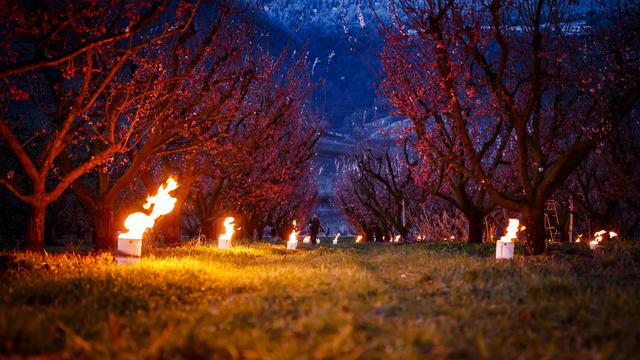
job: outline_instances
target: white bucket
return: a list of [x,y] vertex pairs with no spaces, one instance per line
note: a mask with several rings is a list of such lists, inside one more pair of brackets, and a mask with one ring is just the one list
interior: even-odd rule
[[498,240],[496,244],[496,259],[512,259],[514,255],[514,243],[512,242],[507,242]]
[[218,244],[218,248],[221,249],[231,249],[232,245],[231,244],[231,240],[229,240],[219,239]]
[[117,255],[117,262],[120,264],[135,264],[139,263],[141,255],[142,241],[141,239],[132,239],[118,238]]
[[296,250],[297,248],[298,242],[288,242],[286,243],[287,249],[288,250]]

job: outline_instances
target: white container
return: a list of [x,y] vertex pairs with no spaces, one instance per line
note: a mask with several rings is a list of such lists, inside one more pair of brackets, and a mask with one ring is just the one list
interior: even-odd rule
[[297,248],[298,242],[287,242],[286,245],[287,246],[286,249],[289,250],[296,250]]
[[120,264],[136,264],[140,262],[142,243],[142,239],[134,239],[118,238],[117,255],[117,262]]
[[231,249],[232,247],[231,240],[219,239],[218,244],[218,248],[221,249]]
[[514,255],[514,243],[510,241],[508,241],[510,242],[498,240],[496,244],[496,259],[512,259]]

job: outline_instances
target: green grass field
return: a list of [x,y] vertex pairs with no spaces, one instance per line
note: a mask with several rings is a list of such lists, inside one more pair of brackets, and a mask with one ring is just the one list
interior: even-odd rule
[[614,246],[594,254],[583,248],[537,257],[518,257],[512,261],[496,261],[492,244],[473,246],[457,243],[406,244],[377,244],[310,247],[287,253],[282,245],[265,244],[237,247],[227,252],[204,246],[148,251],[138,266],[117,266],[110,254],[92,256],[13,254],[0,275],[0,358],[42,355],[55,358],[357,358],[485,358],[576,359],[599,358],[636,358],[640,352],[640,245]]

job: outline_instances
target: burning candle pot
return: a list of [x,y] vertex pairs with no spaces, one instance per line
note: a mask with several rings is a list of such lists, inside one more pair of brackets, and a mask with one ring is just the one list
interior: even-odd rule
[[[589,246],[591,250],[596,250],[600,245],[600,244],[604,239],[605,235],[607,235],[607,231],[606,230],[602,230],[595,233],[594,234],[594,240],[593,240],[589,242]],[[610,239],[618,236],[618,234],[612,231],[608,231],[608,238]]]
[[234,231],[235,224],[233,223],[235,219],[232,217],[226,217],[223,224],[225,228],[225,232],[219,236],[218,245],[218,249],[230,249],[232,246],[232,238]]
[[293,224],[293,229],[291,234],[290,235],[289,239],[286,244],[286,249],[289,250],[296,250],[297,248],[298,240],[297,238],[299,233],[296,228],[296,222],[294,219]]
[[160,216],[168,214],[172,211],[177,200],[168,194],[179,186],[174,179],[170,177],[165,183],[159,187],[156,195],[148,197],[142,208],[149,210],[153,205],[150,215],[142,212],[136,212],[129,215],[124,222],[124,226],[129,232],[118,234],[117,255],[117,260],[119,264],[134,264],[139,262],[141,254],[142,242],[143,235],[146,230],[153,227],[156,219]]
[[519,223],[519,219],[509,219],[509,224],[506,231],[506,234],[497,241],[496,246],[496,259],[512,259],[514,255],[514,250],[515,246],[513,240],[517,238],[517,234],[520,229]]
[[333,240],[333,245],[337,245],[338,244],[338,240],[341,234],[339,233],[337,233],[337,234]]

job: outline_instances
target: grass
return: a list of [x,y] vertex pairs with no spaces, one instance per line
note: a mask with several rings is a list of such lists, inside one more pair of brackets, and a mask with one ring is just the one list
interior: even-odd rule
[[456,243],[407,244],[375,244],[308,247],[287,253],[282,245],[267,244],[237,247],[227,252],[204,246],[152,250],[137,266],[117,266],[109,254],[86,256],[67,254],[53,255],[15,254],[0,276],[0,354],[9,357],[36,355],[60,358],[389,358],[572,358],[635,358],[640,350],[640,247],[634,243],[607,248],[594,254],[584,248],[577,251],[554,251],[551,255],[502,261],[493,260],[493,245],[472,246]]

